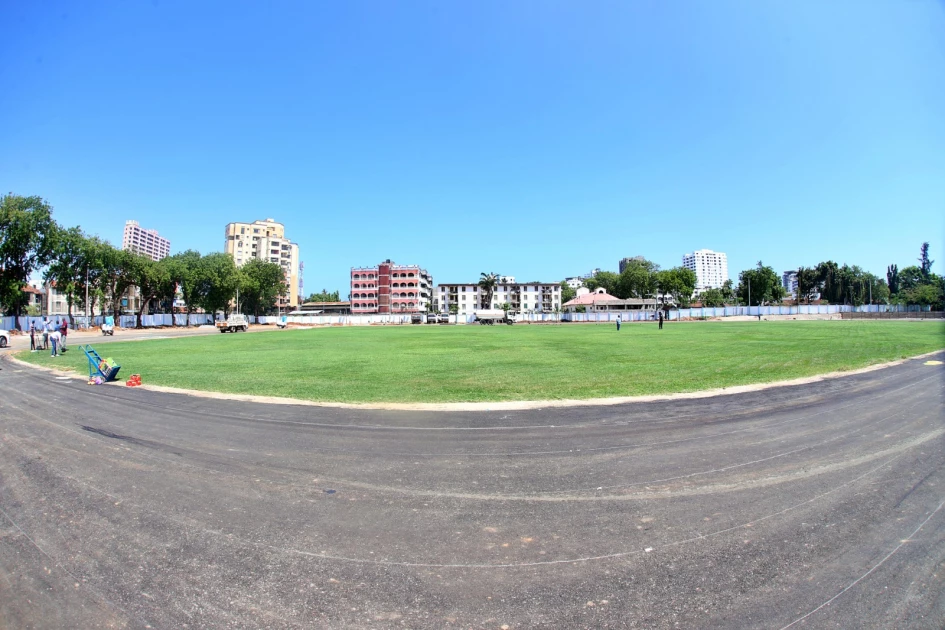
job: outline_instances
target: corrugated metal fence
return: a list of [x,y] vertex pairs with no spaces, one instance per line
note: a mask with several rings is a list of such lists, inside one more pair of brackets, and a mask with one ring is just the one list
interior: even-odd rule
[[[843,305],[729,307],[681,309],[668,311],[668,320],[712,318],[738,316],[797,315],[826,315],[860,313],[915,313],[919,316],[930,311],[929,306],[908,306],[866,305],[855,307]],[[652,311],[623,311],[600,313],[544,313],[520,314],[513,317],[518,323],[563,322],[615,322],[619,314],[622,321],[652,321],[656,314]],[[410,325],[412,317],[408,314],[396,314],[384,315],[375,314],[371,315],[322,315],[284,316],[288,323],[317,326],[334,325]],[[213,324],[213,316],[206,314],[192,314],[188,322],[186,314],[172,315],[177,326]],[[170,314],[144,315],[141,322],[144,327],[171,326]],[[450,323],[470,324],[475,322],[474,315],[450,315]],[[118,323],[121,328],[135,328],[136,318],[132,315],[123,315]],[[31,319],[40,327],[43,318],[22,316],[19,321],[24,330],[28,330]],[[274,324],[283,318],[275,316],[258,317],[259,324]],[[8,330],[14,327],[14,317],[3,317],[0,327]],[[84,316],[76,316],[75,320],[78,328],[87,328],[89,324]],[[102,322],[102,316],[89,317],[92,326],[99,326]],[[51,316],[50,320],[54,322],[61,316]],[[256,324],[256,318],[250,316],[249,321]]]

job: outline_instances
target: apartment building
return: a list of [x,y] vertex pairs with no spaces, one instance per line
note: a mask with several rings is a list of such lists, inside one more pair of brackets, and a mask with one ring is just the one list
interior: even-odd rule
[[797,270],[789,270],[782,273],[782,283],[784,288],[787,293],[795,297],[797,296],[798,285]]
[[[509,304],[511,313],[540,312],[552,313],[561,308],[561,283],[506,283],[498,282],[494,290],[491,303],[487,308],[500,309],[505,302]],[[438,311],[449,313],[451,305],[456,305],[458,314],[469,315],[481,307],[481,289],[477,283],[461,284],[441,284],[437,286],[437,296],[436,305]]]
[[235,222],[227,224],[225,231],[225,252],[233,257],[236,266],[240,267],[252,259],[279,264],[283,269],[288,287],[288,295],[280,299],[279,306],[283,308],[297,308],[300,304],[301,263],[299,259],[299,246],[285,237],[285,226],[271,218],[250,223]]
[[685,254],[682,258],[683,266],[695,272],[697,279],[695,293],[698,294],[709,288],[721,288],[725,281],[729,279],[727,260],[727,254],[704,249]]
[[352,314],[370,314],[409,313],[426,312],[433,298],[433,278],[428,272],[417,265],[398,265],[388,259],[378,265],[369,267],[352,267],[350,274],[350,301]]
[[133,220],[128,220],[125,225],[123,234],[122,249],[147,256],[153,260],[158,261],[170,255],[170,241],[162,236],[155,230],[141,228],[138,222]]

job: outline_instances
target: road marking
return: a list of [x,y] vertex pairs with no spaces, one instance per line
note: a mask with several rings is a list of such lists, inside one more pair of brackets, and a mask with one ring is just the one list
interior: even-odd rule
[[941,365],[944,363],[941,361],[933,360],[929,360],[924,363],[924,365],[930,366]]
[[913,531],[908,538],[901,540],[898,546],[865,573],[851,583],[834,596],[816,608],[785,626],[780,630],[785,630],[798,623],[825,607],[829,605],[835,600],[851,589],[858,583],[867,577],[877,569],[891,557],[899,551],[903,546],[912,541],[922,528],[945,506],[945,502],[943,502]]

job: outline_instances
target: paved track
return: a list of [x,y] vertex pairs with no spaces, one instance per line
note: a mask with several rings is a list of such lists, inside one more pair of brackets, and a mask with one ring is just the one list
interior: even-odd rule
[[945,624],[945,369],[915,359],[897,367],[810,385],[708,399],[589,408],[457,413],[357,411],[226,402],[69,381],[0,360],[0,628],[387,628],[800,628],[942,628]]

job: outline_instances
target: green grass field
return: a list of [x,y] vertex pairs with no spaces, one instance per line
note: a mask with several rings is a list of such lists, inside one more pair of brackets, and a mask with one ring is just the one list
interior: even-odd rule
[[[605,397],[682,392],[787,379],[853,369],[945,348],[945,322],[847,321],[806,321],[798,322],[668,323],[662,332],[653,324],[627,325],[618,333],[612,325],[412,326],[330,328],[203,336],[98,345],[101,355],[115,358],[122,366],[121,377],[140,372],[144,383],[211,391],[288,397],[317,401],[358,402],[440,402],[532,400]],[[37,364],[86,372],[85,356],[74,345],[65,356],[52,360],[47,353],[19,353],[19,358]]]

